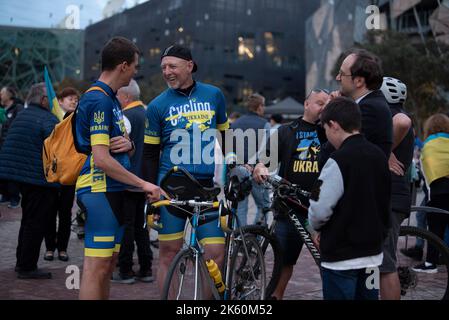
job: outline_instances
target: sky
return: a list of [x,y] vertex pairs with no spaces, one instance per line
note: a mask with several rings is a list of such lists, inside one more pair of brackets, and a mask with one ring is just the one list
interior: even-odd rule
[[[103,9],[109,0],[37,0],[0,0],[0,25],[5,26],[18,26],[42,28],[48,28],[57,26],[65,17],[67,8],[71,5],[76,5],[79,9],[79,25],[82,30],[92,23],[98,22],[103,19]],[[126,0],[123,6],[125,8],[131,8],[137,3],[141,3],[148,0]]]

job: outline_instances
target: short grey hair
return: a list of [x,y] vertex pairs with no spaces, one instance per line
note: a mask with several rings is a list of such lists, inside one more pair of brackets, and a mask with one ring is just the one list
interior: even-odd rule
[[138,83],[133,79],[132,78],[128,86],[123,87],[118,90],[122,91],[123,89],[123,92],[131,96],[132,100],[134,100],[135,101],[140,99],[140,89]]
[[41,83],[33,84],[29,92],[26,100],[27,104],[36,104],[40,105],[43,97],[47,96],[46,87],[45,83],[43,82],[39,82]]

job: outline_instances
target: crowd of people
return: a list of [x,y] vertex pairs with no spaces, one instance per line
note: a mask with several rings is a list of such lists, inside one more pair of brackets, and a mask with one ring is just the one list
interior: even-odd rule
[[[32,86],[25,102],[21,101],[12,87],[1,88],[0,184],[1,202],[12,208],[22,207],[22,218],[18,238],[15,270],[19,279],[50,279],[52,275],[38,267],[41,243],[45,239],[45,260],[52,261],[57,250],[59,260],[67,262],[74,198],[86,214],[84,259],[79,299],[108,299],[111,281],[130,284],[136,281],[153,282],[153,256],[143,214],[145,201],[155,201],[166,195],[159,185],[163,176],[175,165],[181,165],[204,186],[213,186],[217,178],[216,164],[201,157],[211,142],[220,141],[219,146],[213,149],[224,157],[236,150],[225,136],[238,130],[267,132],[262,142],[256,133],[256,141],[245,140],[239,175],[253,176],[251,193],[256,203],[255,221],[249,221],[247,197],[238,204],[237,216],[240,224],[265,223],[272,210],[269,191],[261,185],[274,170],[282,177],[310,192],[313,196],[299,199],[309,208],[309,223],[315,231],[314,240],[321,252],[322,289],[324,299],[400,299],[400,286],[397,271],[396,251],[400,224],[410,215],[412,177],[417,164],[413,160],[416,147],[413,121],[404,108],[408,87],[398,79],[384,76],[380,59],[368,51],[359,49],[348,52],[336,77],[340,89],[332,92],[319,88],[309,91],[304,102],[304,114],[290,123],[284,123],[283,115],[272,115],[268,122],[264,117],[265,97],[258,93],[251,94],[246,101],[247,114],[227,113],[225,97],[219,88],[196,80],[192,75],[198,68],[189,49],[179,45],[172,45],[163,51],[161,57],[162,76],[169,87],[147,105],[141,101],[139,85],[133,79],[138,69],[140,52],[134,43],[123,37],[113,37],[101,51],[101,75],[82,96],[75,88],[63,88],[58,95],[58,101],[67,116],[75,111],[74,137],[79,149],[88,156],[75,185],[64,186],[46,181],[42,161],[42,145],[59,121],[51,111],[46,85],[40,82]],[[424,142],[421,152],[421,169],[427,189],[428,205],[449,211],[449,116],[439,113],[430,117],[424,125]],[[159,263],[157,267],[157,285],[161,291],[170,263],[182,247],[185,221],[175,209],[162,207],[159,216]],[[287,218],[280,217],[275,232],[284,253],[281,277],[271,299],[282,299],[301,251],[303,243]],[[215,220],[199,227],[197,236],[205,249],[205,259],[211,258],[221,267],[224,261],[225,235]],[[428,214],[427,221],[430,230],[443,239],[449,225],[449,216]],[[431,245],[423,262],[412,268],[417,272],[437,272],[438,257]],[[370,268],[380,268],[380,289],[364,286]],[[134,243],[137,247],[139,272],[133,270]],[[195,140],[196,135],[211,132],[210,139]],[[179,146],[188,150],[179,164]],[[263,163],[262,153],[277,163]],[[181,187],[186,182],[180,177],[175,183]],[[186,189],[186,197],[197,197]],[[406,254],[413,256],[418,248]]]

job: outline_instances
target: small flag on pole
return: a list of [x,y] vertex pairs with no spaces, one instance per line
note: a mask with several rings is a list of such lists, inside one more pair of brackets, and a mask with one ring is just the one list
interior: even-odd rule
[[58,121],[62,121],[65,113],[60,106],[55,93],[49,74],[46,66],[45,65],[44,72],[44,76],[47,92],[47,94],[49,102],[51,112],[60,120]]

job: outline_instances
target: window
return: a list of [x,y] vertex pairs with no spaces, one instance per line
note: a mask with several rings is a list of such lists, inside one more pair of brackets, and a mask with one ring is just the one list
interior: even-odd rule
[[254,58],[255,48],[255,40],[254,35],[248,35],[250,34],[247,35],[238,37],[238,60],[240,61],[251,60]]

